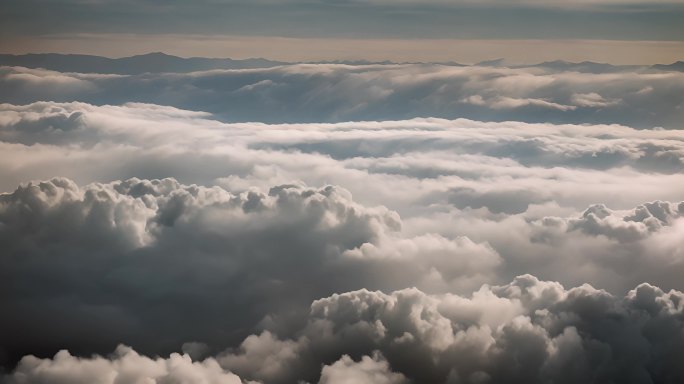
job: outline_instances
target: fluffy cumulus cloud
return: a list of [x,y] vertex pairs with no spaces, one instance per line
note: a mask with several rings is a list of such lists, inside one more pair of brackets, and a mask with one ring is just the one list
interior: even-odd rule
[[656,201],[639,206],[624,216],[615,213],[602,204],[593,206],[587,209],[580,218],[568,220],[569,230],[580,230],[588,234],[601,235],[624,242],[633,241],[647,236],[651,233],[656,232],[669,225],[684,214],[684,202],[677,204],[666,202]]
[[[678,95],[684,92],[684,73],[627,67],[598,72],[590,64],[564,68],[550,63],[544,66],[516,68],[477,66],[455,66],[428,64],[383,65],[298,64],[259,69],[239,70],[216,70],[184,74],[172,73],[148,73],[132,76],[68,73],[18,67],[1,67],[0,72],[0,101],[19,104],[48,100],[59,101],[82,101],[98,104],[119,104],[127,102],[146,102],[212,112],[229,121],[296,122],[333,122],[355,120],[393,120],[420,117],[467,118],[493,120],[519,120],[531,122],[582,123],[619,123],[642,128],[662,127],[681,128],[684,107]],[[596,64],[602,69],[610,66]]]
[[641,284],[623,296],[615,296],[587,285],[568,289],[555,282],[541,281],[530,275],[523,275],[504,285],[483,287],[467,296],[451,294],[431,295],[414,288],[387,293],[362,289],[313,301],[309,316],[301,328],[277,336],[267,330],[246,338],[239,348],[226,350],[213,357],[194,362],[186,355],[173,354],[167,359],[142,357],[129,348],[120,346],[111,357],[77,358],[62,350],[49,360],[25,356],[9,379],[9,383],[70,382],[141,382],[145,378],[166,382],[240,383],[236,373],[245,380],[274,383],[303,381],[325,383],[398,383],[421,382],[452,383],[567,383],[588,382],[677,383],[684,379],[684,372],[678,360],[684,350],[683,321],[684,293],[674,290],[667,292],[648,284]]
[[400,216],[384,207],[365,207],[353,202],[348,192],[338,187],[309,188],[291,185],[274,186],[268,193],[254,190],[235,195],[223,189],[180,185],[174,180],[131,180],[79,187],[70,180],[61,178],[20,187],[11,194],[0,195],[0,238],[8,256],[0,259],[4,309],[14,315],[0,320],[0,337],[6,353],[13,355],[27,348],[50,349],[63,343],[101,348],[119,339],[151,351],[176,348],[186,341],[232,342],[244,336],[244,331],[271,314],[293,317],[314,298],[363,286],[390,289],[416,284],[442,291],[475,286],[501,262],[493,248],[461,238],[449,239],[439,235],[399,237]]
[[412,288],[387,294],[362,290],[333,296],[312,303],[311,317],[299,340],[318,356],[352,350],[361,355],[380,350],[393,367],[398,367],[402,373],[418,382],[491,382],[496,383],[519,382],[678,382],[684,373],[675,358],[684,346],[682,335],[682,293],[677,291],[666,293],[655,287],[643,284],[630,291],[625,297],[616,297],[587,285],[567,290],[557,283],[540,281],[532,276],[524,275],[505,285],[492,287],[485,286],[468,297],[453,295],[428,295]]
[[359,362],[354,362],[348,355],[344,355],[341,359],[334,363],[323,367],[319,384],[371,383],[388,384],[400,384],[408,382],[403,375],[389,371],[389,367],[387,362],[382,357],[375,354],[372,358],[368,356],[363,356]]
[[[508,285],[481,288],[469,297],[456,294],[505,277],[508,270],[535,268],[512,255],[464,237],[450,238],[434,233],[411,237],[401,233],[399,215],[383,207],[366,207],[353,202],[348,192],[338,187],[309,188],[295,185],[275,186],[268,193],[252,190],[235,195],[222,188],[180,184],[174,180],[131,180],[79,186],[64,178],[26,185],[0,197],[0,237],[7,255],[1,259],[3,309],[13,315],[0,320],[3,354],[13,360],[31,352],[42,354],[66,345],[79,353],[94,351],[102,353],[122,341],[146,353],[170,352],[182,346],[197,357],[245,338],[239,346],[221,353],[214,360],[191,364],[190,356],[151,360],[121,347],[110,362],[97,358],[83,360],[61,351],[52,361],[25,356],[13,376],[15,382],[35,382],[52,377],[130,377],[172,378],[181,373],[207,381],[234,379],[228,371],[250,380],[279,383],[303,379],[336,382],[346,375],[397,384],[406,380],[450,382],[580,380],[638,377],[680,380],[679,367],[647,356],[668,356],[682,349],[681,341],[669,342],[681,329],[683,293],[662,291],[650,285],[640,285],[623,300],[587,285],[567,291],[558,283],[541,282],[532,276],[521,276]],[[544,275],[563,274],[569,263],[583,281],[605,270],[621,276],[621,284],[646,277],[675,285],[682,268],[681,235],[681,203],[653,202],[621,213],[596,205],[575,218],[545,217],[529,224],[528,247],[538,243],[556,248],[561,260],[534,260],[547,264],[536,269]],[[673,246],[645,256],[642,249],[664,235]],[[583,245],[592,252],[571,262],[566,242]],[[387,294],[355,288],[391,290],[413,285],[418,287]],[[134,373],[123,370],[121,361],[133,360]],[[312,304],[308,318],[303,318],[310,300],[333,294]],[[619,270],[631,258],[632,274]],[[659,327],[665,327],[672,335],[658,334]],[[616,253],[612,261],[600,252]]]
[[200,362],[193,362],[189,355],[182,355],[175,353],[165,359],[161,358],[150,358],[140,355],[129,347],[119,346],[109,358],[97,356],[90,358],[81,358],[73,356],[66,350],[59,351],[52,359],[41,359],[34,356],[28,356],[22,359],[12,376],[7,378],[7,384],[51,383],[98,384],[135,383],[169,383],[243,384],[239,377],[222,369],[215,359],[210,358]]

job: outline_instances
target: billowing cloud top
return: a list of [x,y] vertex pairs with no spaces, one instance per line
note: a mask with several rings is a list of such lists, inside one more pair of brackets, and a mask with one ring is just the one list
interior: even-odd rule
[[562,383],[617,381],[676,383],[684,377],[678,358],[684,347],[681,330],[684,293],[676,291],[666,292],[647,284],[640,285],[623,297],[616,297],[587,285],[567,290],[558,283],[540,281],[527,274],[504,286],[484,287],[468,298],[456,295],[428,295],[416,289],[407,289],[387,294],[362,290],[329,297],[312,302],[310,315],[302,327],[282,339],[268,330],[245,338],[240,347],[194,363],[188,354],[152,359],[141,356],[128,347],[119,346],[111,357],[77,358],[62,350],[51,359],[41,359],[31,356],[24,357],[7,383],[59,382],[86,383],[96,380],[102,383],[155,381],[176,382],[240,383],[249,379],[278,383],[320,379],[319,383],[405,383],[414,382],[477,383],[557,382]]

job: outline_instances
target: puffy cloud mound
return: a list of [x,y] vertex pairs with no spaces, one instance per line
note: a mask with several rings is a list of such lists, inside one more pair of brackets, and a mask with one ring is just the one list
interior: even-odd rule
[[404,376],[390,371],[388,364],[381,355],[375,354],[373,357],[363,356],[361,360],[357,362],[353,361],[349,356],[345,355],[339,360],[333,364],[324,366],[321,375],[320,384],[354,384],[359,383],[398,384],[409,383]]
[[233,372],[246,380],[258,380],[265,383],[284,383],[301,381],[325,383],[532,383],[622,382],[627,383],[678,383],[684,380],[684,369],[679,361],[684,349],[684,293],[677,291],[666,292],[648,284],[641,284],[623,296],[615,296],[587,285],[566,289],[557,282],[541,281],[530,275],[523,275],[502,286],[484,286],[467,296],[451,294],[428,294],[414,288],[387,293],[362,289],[315,300],[307,320],[301,327],[277,335],[267,330],[246,338],[241,345],[200,362],[192,362],[189,356],[173,354],[167,359],[142,357],[126,347],[121,347],[108,359],[97,357],[82,360],[63,350],[50,360],[26,356],[9,378],[10,383],[56,382],[60,379],[72,382],[136,382],[140,378],[167,378],[173,382],[225,382],[218,379],[239,381]]
[[48,181],[24,184],[11,193],[0,195],[0,241],[3,245],[0,270],[2,310],[13,315],[0,318],[0,343],[11,358],[26,353],[45,353],[62,346],[76,348],[74,352],[105,351],[122,341],[148,353],[166,353],[178,348],[184,342],[210,342],[215,346],[227,345],[244,337],[268,314],[296,319],[304,316],[310,300],[336,292],[366,287],[396,289],[413,284],[439,292],[476,287],[501,261],[492,247],[459,237],[451,239],[435,234],[412,237],[400,235],[401,220],[396,213],[383,207],[368,207],[355,203],[347,190],[333,186],[314,188],[295,185],[274,186],[266,194],[255,189],[235,194],[222,188],[180,184],[173,179],[153,180],[134,179],[78,187],[72,180],[57,178]]
[[609,209],[604,205],[595,205],[585,210],[580,218],[568,220],[569,230],[580,230],[588,234],[601,235],[625,242],[641,239],[670,225],[678,218],[684,215],[684,202],[676,203],[657,201],[641,205],[623,216]]
[[282,350],[274,346],[286,343],[295,355],[287,358],[296,363],[284,365],[279,373],[284,377],[299,377],[293,370],[310,380],[315,380],[316,367],[336,360],[342,355],[357,356],[358,363],[346,356],[323,369],[322,381],[329,380],[337,370],[354,368],[352,375],[382,372],[383,382],[402,382],[403,377],[388,373],[379,354],[369,357],[376,350],[386,357],[391,369],[417,382],[458,383],[567,383],[590,382],[677,383],[684,379],[684,370],[678,360],[684,350],[684,293],[676,291],[665,292],[648,284],[640,285],[621,298],[587,285],[565,290],[559,283],[540,281],[531,275],[524,275],[503,286],[484,286],[469,297],[450,294],[430,295],[415,289],[407,289],[387,294],[362,290],[336,295],[313,302],[308,324],[290,340],[275,340],[269,333],[256,337],[246,346],[218,358],[222,365],[238,372],[244,377],[265,378],[258,369],[250,369],[236,362],[239,357],[250,356],[251,350],[270,349],[275,354]]
[[131,383],[188,384],[192,383],[215,384],[243,384],[239,377],[222,369],[214,358],[210,358],[200,362],[193,362],[190,356],[175,353],[166,358],[157,358],[153,359],[140,355],[129,347],[119,346],[113,354],[108,358],[97,356],[90,358],[81,358],[73,356],[66,350],[59,351],[52,359],[42,359],[31,356],[27,356],[22,359],[12,376],[7,378],[7,384],[35,384],[39,383],[66,384],[126,384]]

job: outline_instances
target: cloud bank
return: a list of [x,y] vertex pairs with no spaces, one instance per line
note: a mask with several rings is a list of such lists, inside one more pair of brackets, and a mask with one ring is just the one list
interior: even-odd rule
[[64,344],[97,349],[116,340],[140,345],[144,351],[162,351],[186,341],[198,340],[229,344],[269,314],[298,315],[296,310],[318,297],[363,286],[392,289],[424,281],[424,285],[447,291],[453,286],[470,286],[501,261],[492,248],[463,238],[449,239],[441,236],[397,237],[401,222],[397,214],[382,207],[365,207],[354,203],[347,191],[331,186],[315,189],[289,185],[272,187],[268,193],[251,191],[236,195],[217,187],[182,186],[172,179],[146,181],[134,179],[106,184],[93,184],[80,188],[66,178],[54,180],[23,186],[10,194],[0,195],[0,237],[9,257],[2,259],[3,303],[11,317],[0,320],[3,347],[13,356],[18,351],[43,350]]
[[[453,237],[435,232],[412,236],[401,231],[402,221],[398,214],[383,207],[367,207],[354,202],[348,192],[333,185],[317,189],[293,185],[274,186],[266,193],[253,189],[236,195],[219,187],[184,186],[173,180],[128,180],[80,187],[64,178],[22,186],[12,193],[0,195],[0,238],[9,257],[1,258],[3,308],[13,316],[0,319],[1,338],[5,356],[12,359],[28,353],[42,353],[64,347],[102,353],[122,341],[146,353],[167,353],[192,340],[218,347],[234,344],[260,326],[279,334],[290,334],[302,322],[308,303],[317,298],[360,288],[391,290],[413,285],[428,293],[469,292],[487,282],[504,280],[517,270],[605,284],[606,273],[619,288],[638,280],[658,281],[679,287],[684,257],[679,241],[684,227],[684,203],[647,203],[623,214],[598,205],[590,208],[578,217],[565,218],[547,217],[523,225],[509,218],[496,225],[530,236],[506,247],[507,239],[473,240],[464,236]],[[272,367],[291,365],[282,361],[263,366],[262,359],[290,356],[294,347],[286,341],[277,353],[259,348],[262,336],[244,340],[241,354],[226,358],[232,371],[242,375],[244,366],[268,370],[248,377],[262,380],[287,383],[290,376]],[[436,344],[449,341],[441,336],[434,336]],[[568,268],[576,271],[571,277],[566,274]]]
[[684,91],[684,72],[653,71],[602,73],[579,73],[573,70],[558,70],[553,67],[507,68],[469,66],[463,67],[426,64],[353,66],[332,64],[299,64],[264,69],[242,70],[219,70],[181,74],[154,73],[128,76],[64,73],[17,67],[3,67],[0,71],[0,101],[16,104],[25,104],[37,101],[82,101],[100,105],[140,102],[174,106],[179,108],[211,112],[225,121],[296,122],[335,122],[355,120],[399,120],[419,117],[466,118],[481,120],[569,123],[617,123],[639,128],[681,128],[684,110],[680,96]]
[[[619,294],[646,280],[667,289],[684,289],[678,276],[683,272],[681,249],[677,240],[683,231],[679,205],[684,188],[681,170],[684,138],[678,130],[640,130],[614,125],[587,126],[519,123],[488,123],[466,120],[418,119],[403,121],[324,124],[227,124],[214,120],[210,114],[145,104],[99,107],[81,103],[38,103],[25,106],[4,105],[0,136],[7,159],[0,167],[3,190],[10,192],[27,179],[49,180],[53,175],[63,175],[87,189],[90,182],[108,183],[137,177],[141,181],[173,177],[178,188],[196,185],[216,186],[233,195],[265,194],[281,185],[317,190],[331,184],[349,200],[368,208],[382,206],[398,215],[397,222],[341,245],[331,240],[349,259],[368,262],[390,255],[409,264],[422,259],[426,264],[411,267],[413,275],[398,271],[396,285],[376,289],[398,289],[415,284],[422,289],[467,291],[484,283],[503,283],[524,272],[572,286],[586,282]],[[143,229],[132,235],[137,244],[146,244],[151,235]],[[479,263],[467,257],[471,245],[475,254],[492,254]],[[148,214],[136,218],[138,227],[145,228]],[[311,257],[325,247],[320,245],[310,248]],[[443,261],[455,253],[454,264]],[[136,204],[130,209],[140,216]],[[397,263],[397,270],[408,264]]]

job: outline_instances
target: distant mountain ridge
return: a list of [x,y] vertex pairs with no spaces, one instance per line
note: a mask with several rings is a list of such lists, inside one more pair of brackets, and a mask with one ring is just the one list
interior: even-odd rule
[[649,66],[635,65],[616,65],[589,61],[577,62],[571,62],[563,60],[558,60],[542,62],[537,64],[529,65],[512,64],[507,62],[503,57],[498,59],[483,61],[476,64],[477,66],[496,67],[521,68],[536,67],[559,71],[571,71],[587,73],[603,73],[642,69],[649,69]]
[[[18,66],[30,68],[42,68],[62,72],[134,75],[146,73],[154,73],[167,72],[182,73],[220,69],[244,69],[265,68],[298,63],[269,60],[262,58],[236,59],[224,58],[209,58],[197,57],[183,58],[159,52],[120,58],[109,58],[100,56],[73,54],[58,54],[54,53],[17,55],[7,54],[0,54],[0,66]],[[633,70],[662,71],[684,71],[684,61],[680,61],[670,64],[658,64],[650,66],[628,65],[616,65],[586,61],[577,63],[560,60],[549,61],[531,65],[516,65],[507,63],[504,58],[479,62],[474,66],[521,68],[537,67],[557,71],[572,71],[590,73],[603,73]],[[314,61],[312,64],[377,65],[410,64],[436,64],[454,66],[467,66],[453,61],[429,63],[355,60]]]
[[183,58],[158,52],[115,59],[99,56],[71,54],[30,54],[22,55],[0,54],[0,65],[11,66],[21,66],[31,68],[42,68],[62,72],[101,73],[131,75],[153,72],[174,72],[181,73],[217,69],[236,69],[265,68],[288,64],[284,62],[274,61],[261,58],[239,59],[205,58],[197,57]]
[[673,71],[683,71],[684,73],[684,61],[677,61],[677,62],[670,64],[657,64],[652,66],[652,68],[660,70]]
[[577,63],[560,60],[553,61],[549,61],[538,64],[537,66],[559,70],[595,73],[600,72],[610,72],[618,70],[626,70],[642,68],[644,66],[634,65],[614,65],[605,63],[601,63],[589,61],[585,61]]

